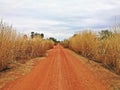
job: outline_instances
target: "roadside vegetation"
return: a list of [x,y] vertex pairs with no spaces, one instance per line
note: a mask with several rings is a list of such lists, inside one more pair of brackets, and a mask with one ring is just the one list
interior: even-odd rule
[[120,28],[118,27],[116,28],[111,29],[113,30],[102,30],[102,31],[98,33],[91,31],[84,31],[76,34],[69,38],[70,39],[65,40],[62,42],[61,43],[64,47],[69,48],[81,55],[85,57],[89,58],[89,60],[93,60],[100,63],[103,63],[103,65],[111,70],[114,70],[116,73],[120,74],[120,31],[119,33]]
[[0,24],[0,71],[8,67],[9,65],[10,64],[14,62],[14,61],[23,60],[23,59],[26,60],[31,58],[43,56],[45,54],[46,50],[53,48],[54,44],[54,42],[52,40],[44,39],[44,34],[42,34],[31,32],[31,36],[24,35],[17,32],[16,31],[13,27],[5,24],[1,21]]

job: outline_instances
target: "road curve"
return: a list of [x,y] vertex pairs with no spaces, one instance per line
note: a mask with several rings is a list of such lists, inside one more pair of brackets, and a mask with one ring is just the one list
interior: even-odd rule
[[30,73],[23,77],[19,79],[9,83],[2,89],[0,90],[109,90],[99,81],[90,70],[82,64],[80,62],[77,58],[72,55],[73,54],[67,51],[67,50],[63,48],[59,45],[58,45],[55,47],[49,52],[47,58],[43,60],[40,61],[34,68]]

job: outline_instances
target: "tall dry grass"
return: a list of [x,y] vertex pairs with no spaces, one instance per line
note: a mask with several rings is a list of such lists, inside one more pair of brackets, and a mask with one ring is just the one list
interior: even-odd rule
[[46,50],[47,50],[53,47],[54,46],[54,42],[53,41],[40,38],[34,37],[36,38],[30,39],[32,38],[27,38],[23,35],[19,33],[15,32],[17,31],[13,29],[12,26],[9,26],[5,24],[4,25],[2,21],[0,24],[0,70],[1,70],[7,67],[8,65],[9,64],[15,61],[16,60],[28,59],[31,58],[41,56],[45,54]]
[[69,43],[63,43],[65,44],[69,44],[65,46],[67,46],[71,49],[80,54],[83,56],[84,56],[95,61],[103,63],[103,65],[104,65],[110,69],[114,70],[118,73],[120,73],[120,33],[118,32],[114,32],[113,31],[112,36],[108,36],[107,38],[101,39],[101,38],[97,33],[90,31],[83,31],[82,33],[78,33],[73,36],[72,37],[68,39]]

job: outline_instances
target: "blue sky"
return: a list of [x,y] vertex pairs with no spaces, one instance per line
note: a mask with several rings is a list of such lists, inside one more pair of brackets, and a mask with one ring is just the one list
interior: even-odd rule
[[120,22],[120,0],[0,0],[0,18],[4,20],[6,23],[11,24],[15,27],[18,32],[25,33],[29,34],[31,31],[42,33],[44,33],[46,38],[51,36],[56,38],[59,40],[63,40],[61,39],[67,38],[71,36],[75,33],[79,31],[87,29],[98,30],[107,28],[113,26],[115,23],[115,17],[117,18],[116,21],[119,22]]

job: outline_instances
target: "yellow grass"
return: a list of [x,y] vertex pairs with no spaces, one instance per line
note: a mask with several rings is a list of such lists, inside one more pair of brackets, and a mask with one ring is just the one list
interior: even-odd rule
[[113,37],[109,37],[105,39],[103,39],[101,40],[97,34],[93,32],[89,31],[83,31],[85,32],[75,34],[75,35],[68,39],[69,43],[64,42],[66,43],[63,44],[69,44],[65,46],[67,46],[71,49],[80,54],[86,57],[95,61],[101,62],[107,67],[114,70],[118,73],[120,73],[120,33],[114,32],[112,36]]
[[14,60],[18,60],[31,58],[41,56],[45,54],[45,51],[53,47],[54,45],[53,41],[49,40],[47,40],[40,38],[36,37],[32,39],[26,38],[25,39],[24,35],[17,33],[16,30],[15,31],[12,27],[5,24],[4,25],[2,21],[0,24],[0,70],[1,70],[7,67],[10,62],[11,64]]

